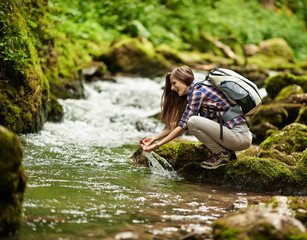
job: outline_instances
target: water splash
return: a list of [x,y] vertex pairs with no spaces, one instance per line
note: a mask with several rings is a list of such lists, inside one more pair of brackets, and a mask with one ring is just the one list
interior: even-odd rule
[[153,174],[168,178],[176,179],[180,179],[176,172],[168,161],[154,152],[150,152],[150,153],[144,151],[143,154],[148,160],[149,162],[149,166]]

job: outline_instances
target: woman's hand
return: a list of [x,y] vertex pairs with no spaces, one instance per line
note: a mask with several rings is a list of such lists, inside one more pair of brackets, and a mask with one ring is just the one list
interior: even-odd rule
[[148,145],[140,144],[143,150],[143,151],[150,152],[160,147],[155,143],[155,144]]
[[152,137],[150,137],[143,140],[140,140],[140,145],[143,145],[148,146],[152,144],[152,143],[156,141],[156,139]]

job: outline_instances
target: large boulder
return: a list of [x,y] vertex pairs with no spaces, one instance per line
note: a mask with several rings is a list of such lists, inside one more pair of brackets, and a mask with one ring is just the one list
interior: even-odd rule
[[160,76],[162,75],[171,68],[170,64],[161,54],[157,53],[153,46],[151,42],[143,38],[126,38],[115,41],[110,48],[102,57],[102,59],[106,64],[109,70],[113,73],[137,74],[145,77]]
[[213,238],[221,240],[232,239],[252,240],[253,239],[266,239],[283,240],[298,239],[302,240],[307,238],[306,228],[307,220],[307,202],[306,198],[296,197],[298,198],[277,196],[271,199],[267,204],[252,206],[234,213],[228,215],[213,222]]
[[[180,176],[187,180],[195,182],[212,183],[239,189],[263,192],[277,193],[287,195],[297,194],[298,195],[307,195],[307,157],[307,126],[302,124],[292,124],[279,131],[275,132],[257,147],[252,147],[244,152],[237,152],[237,159],[232,161],[225,166],[212,170],[205,169],[200,166],[200,162],[207,160],[210,155],[210,151],[203,145],[199,143],[176,141],[161,146],[156,152],[170,163]],[[142,149],[139,147],[132,157],[134,162],[141,165],[149,166],[148,159],[143,153]]]
[[[34,12],[31,5],[26,5],[21,1],[6,0],[1,6],[2,16],[4,16],[1,22],[1,29],[0,64],[1,68],[0,75],[0,123],[16,133],[38,132],[42,127],[49,115],[54,114],[50,109],[55,109],[58,104],[56,99],[50,99],[49,82],[44,73],[41,67],[40,60],[32,35],[31,28],[29,24],[30,20],[24,16],[29,16],[30,12]],[[12,35],[14,40],[12,41]]]
[[306,76],[298,76],[291,74],[278,74],[273,77],[266,78],[265,87],[269,96],[263,99],[264,103],[255,114],[252,115],[249,120],[249,125],[252,131],[255,135],[254,141],[258,143],[264,140],[268,136],[267,131],[274,129],[280,129],[291,123],[300,123],[307,124],[306,111],[306,107],[303,100],[298,96],[304,96],[304,94],[307,90],[307,80]]
[[21,145],[16,135],[4,127],[0,125],[0,193],[1,197],[0,202],[0,237],[6,237],[15,235],[19,233],[20,226],[22,221],[22,203],[25,189],[26,185],[27,175],[24,169],[22,164],[23,150]]
[[262,67],[269,69],[277,69],[275,70],[284,69],[295,69],[296,67],[294,61],[294,56],[293,51],[286,41],[280,38],[269,39],[264,41],[259,44],[259,48],[256,53],[254,51],[252,56],[248,57],[248,64],[255,64]]
[[307,76],[305,75],[295,75],[288,73],[280,73],[276,75],[268,78],[267,78],[265,82],[265,87],[268,94],[271,99],[274,99],[283,88],[290,85],[297,85],[301,87],[303,92],[307,92]]
[[289,45],[284,39],[280,38],[272,38],[274,39],[269,39],[261,42],[259,45],[259,51],[263,54],[267,56],[272,56],[270,57],[278,56],[290,62],[293,62],[294,60],[294,56],[293,51]]

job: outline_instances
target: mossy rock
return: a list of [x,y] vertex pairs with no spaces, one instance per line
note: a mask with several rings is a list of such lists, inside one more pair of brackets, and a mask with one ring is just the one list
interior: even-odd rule
[[307,189],[306,149],[307,145],[307,129],[306,125],[300,124],[292,124],[287,126],[283,129],[274,133],[270,136],[257,147],[251,148],[238,155],[238,160],[228,164],[226,171],[226,178],[230,185],[235,184],[235,183],[245,189],[252,189],[253,185],[257,187],[257,191],[266,192],[281,193],[285,195],[297,194],[298,195],[307,195]]
[[293,51],[286,41],[283,39],[277,38],[266,40],[259,44],[259,49],[256,54],[253,55],[248,58],[248,64],[255,65],[268,69],[282,70],[283,69],[294,69],[298,68],[294,62],[294,56]]
[[294,56],[293,51],[289,45],[284,39],[280,38],[272,38],[274,39],[269,39],[264,41],[259,44],[259,51],[263,54],[271,57],[278,56],[288,61],[289,62],[293,62],[294,60]]
[[21,145],[16,135],[4,127],[0,125],[0,193],[1,197],[0,204],[0,238],[3,237],[16,235],[19,231],[22,220],[22,203],[27,179],[27,175],[21,163],[23,155],[23,150]]
[[274,102],[285,103],[293,103],[293,101],[292,97],[297,94],[303,94],[304,92],[301,86],[295,84],[293,85],[289,85],[281,89],[281,90],[274,99]]
[[280,73],[274,76],[270,77],[266,79],[264,87],[265,87],[267,92],[271,99],[274,99],[283,88],[289,85],[297,85],[301,87],[303,92],[307,93],[307,75],[303,75],[299,76],[300,75],[294,75],[290,73]]
[[[212,183],[245,190],[260,192],[277,193],[287,195],[307,195],[307,157],[307,151],[305,150],[307,146],[307,129],[306,125],[300,124],[291,124],[282,130],[273,132],[260,146],[250,148],[243,152],[237,152],[237,160],[232,160],[225,166],[212,170],[204,169],[200,166],[200,162],[207,160],[210,155],[210,151],[203,145],[198,143],[182,142],[173,141],[160,147],[156,152],[170,163],[180,176],[187,180],[195,182]],[[142,149],[139,147],[132,157],[137,164],[148,166],[148,161],[142,153]]]
[[261,105],[256,113],[253,114],[249,122],[251,128],[257,125],[267,122],[279,128],[283,127],[285,125],[284,123],[288,117],[288,113],[284,107],[280,104],[277,103],[275,104]]
[[47,119],[48,121],[57,122],[61,121],[64,115],[64,112],[62,107],[59,103],[56,98],[53,94],[50,94],[50,98],[49,98],[47,103],[46,110],[48,113],[48,117]]
[[14,43],[14,48],[9,50],[11,53],[0,59],[0,64],[2,68],[0,75],[0,123],[16,133],[21,133],[36,132],[41,130],[48,117],[50,111],[46,108],[58,104],[56,99],[50,99],[50,95],[49,82],[45,74],[42,69],[40,58],[38,54],[36,46],[37,42],[34,41],[33,34],[29,18],[29,12],[37,12],[32,8],[38,8],[42,4],[38,1],[33,1],[26,5],[22,2],[18,1],[5,0],[1,5],[4,16],[3,21],[3,26],[2,31],[4,44],[1,48],[3,52],[8,51],[5,47],[12,35],[16,36]]
[[264,149],[268,150],[275,149],[286,154],[290,154],[294,152],[300,152],[304,151],[307,147],[307,126],[303,124],[295,123],[294,123],[287,126],[280,131],[273,134],[268,138],[261,143],[260,146]]
[[256,65],[263,68],[268,69],[276,70],[277,71],[284,70],[288,70],[290,69],[292,71],[298,70],[296,69],[299,68],[295,63],[287,61],[285,58],[278,56],[268,56],[264,54],[258,53],[253,56],[247,58],[247,64],[250,65]]
[[257,139],[265,140],[264,139],[266,135],[266,131],[269,129],[274,129],[276,128],[281,129],[287,125],[298,122],[305,124],[306,123],[306,119],[302,117],[306,114],[304,110],[305,108],[304,104],[289,103],[281,102],[283,103],[276,102],[272,102],[272,103],[260,106],[257,112],[252,115],[249,121],[249,124],[252,132],[256,134]]
[[256,143],[260,143],[271,134],[271,133],[279,130],[277,127],[272,124],[268,122],[262,122],[257,125],[253,126],[251,126],[250,130],[254,135],[253,142]]
[[306,213],[306,199],[298,197],[295,198],[291,197],[282,197],[278,196],[273,198],[265,205],[258,205],[239,210],[239,211],[228,215],[213,222],[212,226],[213,228],[213,238],[222,240],[237,239],[247,240],[258,239],[286,239],[284,240],[297,239],[302,240],[307,238],[306,228],[301,220],[305,220],[304,216],[297,215],[298,209]]
[[162,55],[157,53],[151,43],[145,39],[141,38],[124,38],[113,43],[109,51],[105,53],[102,57],[102,59],[106,64],[109,70],[113,73],[137,74],[141,76],[149,77],[162,75],[171,68],[170,64]]
[[268,158],[253,157],[245,155],[240,157],[235,161],[230,162],[226,168],[226,172],[224,181],[226,185],[231,186],[235,186],[240,189],[260,192],[281,193],[285,195],[290,195],[294,193],[300,193],[301,189],[306,195],[307,189],[305,189],[306,179],[302,182],[297,182],[297,177],[293,174],[294,168],[293,166],[289,166],[282,162],[278,161],[278,159]]
[[184,59],[181,58],[178,51],[165,44],[161,44],[156,48],[156,52],[160,54],[166,59],[173,65],[178,65],[184,63]]

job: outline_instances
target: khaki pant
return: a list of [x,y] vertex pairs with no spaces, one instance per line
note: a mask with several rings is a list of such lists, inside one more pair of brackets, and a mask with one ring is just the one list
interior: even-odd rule
[[199,116],[191,116],[188,121],[188,129],[189,133],[193,135],[200,141],[209,149],[214,153],[219,153],[228,149],[234,151],[238,151],[246,149],[251,145],[252,139],[252,135],[250,131],[240,132],[236,132],[227,128],[227,127],[223,126],[223,139],[220,139],[220,127],[219,123],[203,117]]

